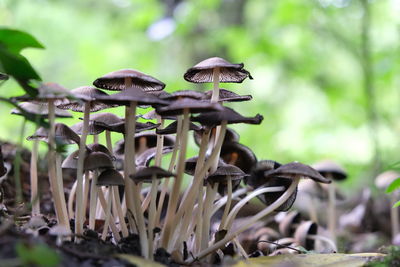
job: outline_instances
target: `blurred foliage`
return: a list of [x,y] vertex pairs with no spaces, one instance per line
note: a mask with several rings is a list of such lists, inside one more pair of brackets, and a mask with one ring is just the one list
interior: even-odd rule
[[[285,0],[275,1],[253,0],[208,0],[200,1],[178,0],[112,0],[104,1],[18,0],[0,0],[0,24],[29,32],[46,46],[46,50],[27,50],[23,52],[44,80],[57,82],[68,88],[91,84],[97,77],[114,70],[124,68],[135,68],[158,78],[167,84],[167,91],[192,88],[210,89],[211,85],[192,85],[183,80],[182,76],[186,69],[207,57],[221,56],[235,63],[243,62],[254,78],[241,84],[222,84],[226,88],[244,94],[253,94],[253,102],[230,104],[244,115],[264,114],[265,119],[261,126],[241,125],[233,126],[241,135],[241,142],[253,149],[259,159],[272,159],[282,162],[299,161],[309,164],[328,157],[340,163],[351,173],[347,188],[371,183],[373,176],[398,159],[400,120],[398,106],[400,98],[400,83],[399,22],[400,2],[396,0],[369,1],[365,0]],[[0,115],[3,123],[0,138],[15,141],[19,118],[9,115],[9,107],[0,106]],[[3,97],[19,95],[23,93],[13,81],[7,81],[0,89]],[[74,123],[81,114],[76,114],[75,120],[63,120],[68,124]],[[122,109],[116,109],[116,113],[123,115]],[[35,129],[31,126],[27,135]],[[114,136],[115,141],[122,136]]]
[[23,243],[19,243],[16,245],[16,249],[19,259],[23,266],[38,266],[47,267],[58,266],[60,262],[60,256],[52,249],[45,244],[28,245]]

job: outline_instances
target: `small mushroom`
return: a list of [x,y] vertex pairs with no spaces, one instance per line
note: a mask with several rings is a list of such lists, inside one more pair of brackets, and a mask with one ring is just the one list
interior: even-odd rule
[[57,246],[61,246],[64,240],[67,240],[72,234],[71,230],[70,230],[69,226],[61,225],[62,224],[58,224],[52,227],[51,227],[48,233],[52,236],[56,236],[56,244]]

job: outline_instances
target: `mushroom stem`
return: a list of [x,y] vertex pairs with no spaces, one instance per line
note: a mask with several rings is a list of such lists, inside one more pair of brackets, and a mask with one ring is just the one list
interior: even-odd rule
[[37,163],[39,140],[34,140],[31,154],[30,169],[30,176],[31,192],[32,216],[35,216],[40,214],[40,197],[38,193],[38,182]]
[[111,136],[111,132],[109,130],[105,130],[106,143],[107,147],[107,149],[111,152],[109,153],[113,153],[113,149]]
[[225,224],[231,206],[232,198],[232,180],[231,176],[228,176],[227,187],[227,201],[224,210],[222,218],[218,229],[219,231],[223,229],[223,227]]
[[331,180],[332,182],[328,187],[328,227],[330,234],[331,237],[334,243],[336,243],[336,205],[335,186],[333,182],[332,176],[329,174],[328,176],[327,174],[327,178]]
[[201,249],[205,249],[209,246],[210,224],[212,208],[213,202],[217,193],[218,183],[216,183],[212,186],[209,184],[207,184],[206,195],[203,211],[202,237],[201,248]]
[[155,224],[156,208],[157,188],[158,187],[157,182],[156,175],[154,174],[152,178],[151,188],[150,193],[151,197],[149,211],[148,231],[149,235],[149,256],[148,254],[149,259],[153,259],[153,255],[154,243],[153,236]]
[[213,91],[211,99],[211,102],[215,103],[219,101],[219,83],[220,69],[221,68],[217,67],[213,69]]
[[[112,231],[114,238],[117,242],[121,239],[119,233],[119,232],[115,224],[115,220],[111,213],[110,215],[110,218],[109,225]],[[102,187],[98,187],[97,193],[98,195],[100,205],[104,211],[105,210],[107,209],[107,201],[101,188]]]
[[85,102],[84,110],[83,125],[82,133],[80,141],[78,156],[77,169],[77,189],[76,194],[75,217],[75,235],[83,235],[83,227],[84,219],[83,206],[79,204],[83,202],[83,176],[84,162],[85,154],[86,140],[88,133],[89,122],[90,102]]
[[277,208],[281,206],[295,191],[300,180],[300,177],[296,176],[292,183],[289,187],[275,202],[247,220],[241,225],[236,230],[229,233],[222,239],[211,246],[205,249],[193,257],[193,259],[186,261],[190,264],[196,260],[200,259],[215,251],[234,238],[241,233],[246,230],[259,220],[269,214]]
[[173,181],[173,187],[171,192],[167,210],[166,221],[164,227],[164,231],[162,237],[162,244],[163,248],[168,247],[168,242],[170,241],[169,237],[170,237],[173,219],[175,215],[176,210],[183,178],[185,165],[186,151],[187,141],[189,126],[189,109],[184,108],[183,113],[182,133],[181,140],[181,147],[178,160],[177,171],[177,177]]
[[305,200],[307,204],[309,216],[311,221],[312,221],[318,224],[318,215],[315,202],[314,201],[314,197],[310,195],[307,195],[305,198]]
[[238,239],[237,238],[236,236],[233,240],[233,241],[237,247],[241,255],[246,259],[250,258],[249,257],[247,253],[243,247],[240,243]]
[[51,190],[53,194],[54,201],[54,205],[56,213],[58,223],[67,227],[69,227],[68,215],[63,213],[62,202],[62,197],[61,193],[59,189],[59,182],[57,178],[56,164],[55,159],[56,159],[55,142],[55,108],[53,99],[48,99],[48,116],[50,127],[48,137],[49,150],[48,153],[48,168],[50,184]]
[[112,204],[113,192],[112,194],[111,186],[109,189],[109,193],[107,201],[106,209],[104,210],[105,214],[105,222],[103,228],[103,230],[101,238],[104,242],[107,236],[108,230],[110,223],[111,212]]
[[90,191],[89,210],[89,223],[88,228],[92,230],[95,230],[95,226],[97,199],[98,198],[97,194],[98,190],[97,189],[97,184],[98,172],[97,170],[93,172],[92,179],[90,187]]
[[68,227],[70,226],[69,223],[67,208],[64,191],[63,179],[62,172],[61,163],[62,165],[62,159],[60,154],[56,154],[55,160],[56,176],[58,180],[58,189],[60,193],[61,197],[61,205],[62,215],[64,219],[68,222]]
[[201,251],[201,240],[203,224],[203,219],[202,212],[204,207],[203,206],[204,201],[203,200],[204,194],[204,190],[203,186],[200,186],[198,189],[198,201],[197,212],[193,213],[195,214],[195,221],[193,224],[193,228],[196,224],[195,237],[196,253],[197,252]]
[[122,234],[123,237],[127,237],[129,234],[128,229],[126,224],[124,215],[122,209],[120,197],[119,190],[118,186],[113,186],[114,204],[116,208],[120,226]]
[[98,142],[99,144],[99,138],[98,134],[94,134],[93,137],[93,143],[97,144]]
[[89,195],[90,181],[89,181],[90,176],[90,172],[87,170],[84,175],[83,193],[83,212],[86,219],[87,208]]
[[333,252],[337,252],[337,248],[335,242],[329,238],[324,236],[318,235],[308,235],[305,237],[311,239],[315,240],[319,240],[322,241],[326,243],[332,248]]
[[394,239],[399,232],[399,212],[398,207],[393,207],[398,200],[398,195],[399,195],[397,191],[396,191],[391,195],[390,200],[391,205],[390,214],[391,220],[392,240],[394,240]]
[[74,200],[76,195],[77,181],[75,180],[70,191],[68,199],[68,211],[69,217],[70,219],[74,218],[74,210],[73,206]]

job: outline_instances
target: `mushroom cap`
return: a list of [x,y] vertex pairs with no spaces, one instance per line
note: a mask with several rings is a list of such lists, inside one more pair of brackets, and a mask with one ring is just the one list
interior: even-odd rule
[[[236,131],[231,128],[227,127],[223,142],[223,144],[229,143],[232,142],[239,142],[240,136]],[[193,134],[196,145],[200,146],[202,135],[204,129],[203,127],[199,130],[194,130]],[[214,127],[211,131],[213,132],[215,129]]]
[[[156,129],[156,134],[163,135],[169,134],[173,134],[177,133],[177,121],[174,121],[166,127],[162,129]],[[189,126],[189,130],[199,131],[203,128],[202,127],[190,122]]]
[[180,98],[189,98],[199,100],[204,98],[204,93],[202,92],[197,91],[193,90],[179,90],[167,95],[160,96],[160,98],[168,100],[176,100]]
[[[220,88],[219,91],[219,102],[237,102],[248,101],[252,99],[252,96],[250,95],[239,95],[229,90]],[[204,93],[204,97],[202,98],[205,100],[211,100],[213,90],[209,90]]]
[[282,165],[282,164],[279,163],[273,160],[260,160],[255,164],[251,170],[250,175],[250,176],[245,178],[244,181],[247,184],[255,188],[259,187],[265,184],[265,177],[264,173],[268,171],[272,171],[276,169]]
[[[139,147],[140,143],[140,138],[146,138],[146,143],[148,148],[156,147],[157,139],[157,135],[153,132],[142,132],[135,135],[135,151],[137,151]],[[119,156],[124,155],[125,141],[126,140],[122,139],[115,144],[114,153],[114,155]],[[170,135],[165,135],[164,138],[163,146],[174,146],[175,142],[175,137]]]
[[176,116],[169,116],[165,115],[165,116],[157,114],[155,109],[153,109],[148,112],[140,116],[142,117],[142,118],[146,120],[150,120],[157,119],[157,116],[161,116],[164,119],[172,120],[176,120],[177,119]]
[[131,102],[135,102],[139,105],[166,105],[170,103],[165,100],[161,99],[154,95],[149,93],[143,92],[142,90],[135,88],[136,89],[124,90],[115,94],[105,96],[101,96],[97,97],[97,101],[113,105],[123,105],[128,106]]
[[400,173],[397,172],[392,170],[388,170],[390,171],[386,171],[378,175],[375,179],[375,186],[381,189],[385,189],[395,180],[400,177]]
[[[157,152],[157,148],[155,147],[153,147],[148,149],[136,157],[136,165],[139,166],[149,166],[150,163],[153,158],[155,158]],[[172,152],[173,150],[173,146],[164,146],[162,149],[162,154],[166,154]]]
[[[185,162],[185,170],[184,172],[189,175],[192,175],[192,177],[195,173],[195,169],[197,164],[198,156],[197,156],[189,158]],[[222,161],[220,157],[218,164],[218,166],[221,166],[226,165],[223,160]],[[209,159],[208,158],[208,156],[206,156],[205,160]]]
[[156,179],[166,178],[171,177],[175,177],[176,175],[168,171],[156,166],[146,167],[141,166],[143,167],[138,168],[137,172],[135,174],[128,176],[136,183],[141,183],[139,182],[146,183],[150,183],[152,182],[152,178],[154,175]]
[[235,142],[231,142],[225,144],[222,146],[220,156],[226,163],[234,165],[238,167],[246,173],[250,173],[250,172],[253,167],[257,162],[256,156],[252,150],[246,146],[242,144]]
[[[112,132],[116,132],[120,133],[125,134],[125,121],[123,121],[118,123],[112,124],[106,124],[98,122],[94,122],[94,124],[98,127],[104,129],[102,130],[107,130]],[[156,128],[161,124],[155,124],[151,122],[142,123],[138,122],[136,122],[135,127],[135,133],[139,133],[145,131],[151,130]]]
[[[46,102],[50,100],[62,100],[66,98],[70,98],[74,99],[75,97],[71,92],[62,86],[57,83],[48,82],[46,83],[41,83],[39,87],[38,88],[38,95],[34,97],[27,95],[16,97],[13,99],[20,101],[39,102]],[[57,101],[55,103],[57,106]]]
[[112,168],[108,169],[107,169],[101,172],[102,173],[98,176],[96,185],[99,186],[122,186],[124,185],[124,181],[123,177],[119,172]]
[[89,153],[92,152],[102,152],[106,154],[111,158],[113,158],[113,156],[111,152],[109,151],[107,147],[101,144],[97,143],[93,143],[86,146],[88,147]]
[[97,79],[93,83],[93,85],[99,88],[110,90],[120,91],[125,90],[131,88],[126,88],[125,83],[125,78],[131,78],[132,86],[139,88],[144,91],[157,91],[165,89],[165,84],[157,79],[149,75],[143,73],[139,71],[131,69],[122,69],[115,71],[111,72]]
[[307,238],[308,235],[316,235],[318,230],[318,226],[315,222],[309,221],[305,221],[300,224],[297,228],[294,234],[294,237],[296,241],[299,245],[303,247],[307,250],[313,250],[315,245],[315,240],[310,238]]
[[[101,133],[105,130],[104,127],[102,127],[96,124],[92,121],[89,121],[88,126],[88,135],[97,135]],[[82,135],[83,131],[83,121],[76,123],[73,125],[71,127],[72,130],[79,135]]]
[[113,124],[124,122],[124,119],[112,113],[104,112],[105,113],[101,113],[91,114],[89,120],[94,122],[95,123],[99,123],[108,125]]
[[317,182],[324,183],[331,183],[331,180],[327,179],[321,175],[321,174],[311,167],[307,165],[297,162],[290,162],[292,163],[285,164],[281,166],[268,174],[264,173],[268,176],[281,176],[287,178],[292,178],[296,176],[301,176],[309,178]]
[[279,230],[283,237],[289,237],[293,235],[296,229],[298,223],[299,224],[301,221],[301,214],[297,211],[291,211],[286,214],[283,219],[279,224]]
[[174,101],[167,106],[160,107],[156,107],[156,111],[159,115],[163,116],[168,115],[179,115],[183,114],[184,110],[187,109],[189,110],[189,113],[201,113],[206,112],[217,111],[222,110],[222,106],[220,104],[216,103],[211,103],[193,99],[189,98],[182,98]]
[[224,164],[217,167],[216,171],[211,174],[207,177],[205,181],[206,183],[210,183],[212,185],[216,183],[218,183],[218,191],[220,195],[225,195],[227,188],[229,177],[231,178],[232,182],[232,191],[235,191],[239,186],[242,178],[246,176],[248,176],[248,174],[244,173],[241,169],[233,165],[228,164]]
[[233,64],[219,57],[213,57],[202,61],[197,64],[193,67],[187,70],[184,75],[184,79],[189,82],[196,83],[204,83],[213,82],[213,69],[219,67],[220,69],[219,82],[226,83],[240,83],[248,77],[251,79],[253,78],[247,70],[243,69],[244,65],[243,63],[237,64]]
[[[24,102],[23,102],[18,104],[18,106],[26,111],[26,112],[42,116],[40,117],[47,118],[48,116],[48,107],[47,103],[43,102],[38,103]],[[55,108],[55,116],[58,118],[72,118],[72,114],[68,111],[57,108]],[[19,109],[16,108],[12,109],[11,114],[20,115],[21,115],[21,111]]]
[[339,180],[337,181],[343,180],[347,178],[347,174],[345,170],[340,165],[333,161],[329,160],[324,160],[312,165],[312,167],[316,170],[323,176],[329,179],[330,177],[334,180]]
[[76,112],[84,112],[85,105],[82,101],[90,102],[90,112],[94,112],[113,107],[116,105],[109,105],[95,100],[100,96],[104,97],[109,95],[108,94],[94,87],[90,86],[81,86],[70,91],[75,97],[77,99],[65,99],[61,101],[56,106],[61,109],[68,109],[72,110]]
[[[80,141],[80,138],[71,128],[64,124],[60,123],[56,123],[55,126],[55,139],[57,144],[63,144],[63,145],[75,143],[79,145]],[[38,140],[48,142],[48,136],[49,132],[46,128],[41,127],[31,136],[27,136],[27,140],[31,141],[32,140]]]
[[191,117],[192,121],[198,122],[204,125],[211,127],[218,125],[225,121],[229,124],[241,123],[254,124],[260,124],[264,118],[259,113],[254,117],[245,117],[241,115],[237,112],[232,109],[227,107],[223,107],[223,108],[217,111],[213,111],[201,114],[195,117]]
[[84,170],[88,170],[103,169],[107,169],[114,168],[111,157],[105,153],[101,152],[91,152],[85,157],[84,162]]

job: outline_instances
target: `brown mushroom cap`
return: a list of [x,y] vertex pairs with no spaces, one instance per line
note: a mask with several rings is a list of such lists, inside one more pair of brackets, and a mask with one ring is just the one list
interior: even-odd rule
[[132,86],[137,87],[144,91],[157,91],[161,90],[165,88],[165,84],[157,79],[153,77],[136,70],[130,69],[121,69],[123,70],[114,71],[107,74],[97,79],[93,83],[93,85],[99,88],[103,88],[103,89],[120,91],[128,89],[125,85],[125,78],[130,78],[132,81]]
[[160,98],[168,100],[176,100],[180,98],[189,98],[199,100],[204,98],[204,93],[202,92],[197,91],[193,90],[179,90],[167,95],[161,96],[160,97]]
[[282,165],[282,164],[279,163],[273,160],[260,160],[255,164],[251,170],[251,175],[248,177],[244,178],[245,183],[255,188],[259,187],[265,184],[265,173],[269,171],[272,171],[276,169]]
[[[67,98],[71,98],[74,99],[75,97],[71,92],[62,86],[56,83],[48,82],[47,83],[43,83],[39,86],[38,90],[38,94],[36,97],[32,97],[28,95],[18,96],[20,97],[15,97],[14,99],[19,101],[40,102],[46,102],[49,100],[62,100]],[[57,105],[57,101],[55,104]]]
[[146,93],[139,89],[135,88],[136,89],[124,90],[115,94],[110,95],[106,96],[101,96],[97,97],[97,101],[113,105],[123,105],[128,106],[131,102],[135,102],[139,105],[166,105],[170,103],[165,100],[159,98],[150,93]]
[[104,112],[105,113],[101,113],[91,114],[89,119],[95,123],[100,123],[108,125],[113,124],[124,122],[124,119],[112,113]]
[[[143,137],[144,138],[146,138],[146,143],[148,148],[156,147],[157,139],[157,135],[153,132],[142,132],[135,135],[135,151],[137,151],[139,147],[140,143],[139,139]],[[125,141],[126,140],[122,139],[116,143],[114,150],[114,154],[117,156],[122,156],[124,153]],[[174,146],[175,142],[175,137],[174,137],[170,135],[165,135],[164,138],[163,146]]]
[[[47,118],[48,116],[48,107],[47,103],[36,103],[38,104],[27,102],[23,102],[17,105],[23,109],[27,112]],[[72,114],[68,111],[57,108],[55,108],[55,116],[59,118],[72,118]],[[11,114],[20,115],[21,115],[21,111],[16,108],[11,111]]]
[[[185,162],[185,170],[184,172],[189,175],[192,175],[192,177],[195,173],[195,169],[197,164],[198,156],[197,156],[189,158]],[[223,161],[224,160],[219,159],[218,166],[222,166],[227,164]],[[206,157],[206,161],[208,158],[209,157]]]
[[238,167],[246,173],[250,173],[250,172],[253,167],[257,162],[256,156],[252,150],[248,147],[242,144],[235,142],[229,142],[231,143],[226,143],[222,146],[220,156],[226,163],[234,165]]
[[106,154],[111,158],[113,157],[111,153],[106,146],[103,145],[98,143],[93,143],[86,146],[88,147],[89,152],[102,152]]
[[[75,143],[79,145],[80,141],[80,138],[71,128],[64,124],[60,123],[56,123],[55,126],[55,137],[56,143],[61,144],[71,144]],[[31,141],[32,140],[38,140],[48,142],[48,129],[41,127],[31,136],[27,137],[27,140]]]
[[279,230],[283,237],[289,237],[293,235],[296,229],[302,218],[301,219],[301,214],[297,211],[291,211],[286,214],[282,221],[280,221],[279,226]]
[[301,176],[312,179],[313,180],[317,182],[324,183],[330,183],[332,182],[321,175],[321,174],[311,167],[307,165],[297,162],[290,162],[292,163],[285,164],[281,166],[272,172],[267,174],[267,176],[281,176],[287,178],[291,178],[295,176]]
[[187,109],[189,110],[189,113],[201,113],[205,112],[218,111],[222,110],[222,108],[220,104],[216,103],[211,103],[193,99],[189,98],[182,98],[174,101],[167,106],[160,107],[156,107],[156,112],[161,115],[163,116],[168,115],[179,115],[183,114],[184,110]]
[[[96,124],[92,121],[89,121],[88,126],[88,130],[87,134],[90,135],[97,135],[101,133],[105,130],[104,127],[102,127]],[[71,126],[71,129],[76,133],[79,135],[82,135],[83,131],[83,122],[79,122]]]
[[[219,91],[219,102],[237,102],[248,101],[252,99],[252,96],[250,95],[239,95],[229,90],[220,88]],[[202,98],[205,100],[211,100],[213,90],[209,90],[204,93],[204,97]]]
[[187,70],[184,75],[184,79],[189,82],[198,83],[204,83],[213,82],[213,68],[220,68],[219,82],[226,83],[240,83],[248,77],[251,79],[253,78],[247,70],[243,69],[244,65],[243,63],[237,64],[233,64],[229,62],[224,59],[217,57],[213,57],[202,61],[197,64],[193,67]]
[[339,180],[337,181],[343,180],[347,178],[347,174],[345,170],[338,164],[337,163],[330,160],[323,160],[311,166],[316,170],[323,176],[329,179],[329,175],[333,180]]
[[[156,129],[156,134],[164,135],[168,134],[172,134],[177,133],[177,121],[175,121],[173,122],[163,129]],[[197,125],[193,123],[190,123],[189,126],[189,130],[199,131],[203,128],[202,127]]]
[[168,171],[156,166],[152,166],[150,167],[140,167],[135,174],[129,176],[135,183],[139,183],[141,182],[146,183],[150,183],[152,182],[152,178],[154,175],[156,179],[166,178],[171,177],[175,177],[176,175]]
[[124,185],[124,181],[123,177],[119,172],[114,169],[110,168],[111,169],[107,169],[101,172],[102,173],[98,176],[96,185],[99,186],[122,186]]
[[103,169],[107,169],[114,168],[111,157],[105,153],[101,152],[91,152],[85,157],[84,162],[84,170],[93,170],[102,168]]
[[318,230],[318,226],[315,222],[309,221],[305,221],[300,224],[297,228],[294,234],[294,237],[296,241],[299,245],[303,247],[307,250],[313,250],[315,245],[315,240],[307,237],[309,235],[316,235]]
[[[139,166],[149,166],[150,163],[153,158],[155,158],[157,152],[157,148],[155,147],[151,147],[153,148],[150,148],[145,151],[136,158],[136,165]],[[162,149],[162,154],[165,154],[170,153],[173,151],[173,147],[171,146],[164,146]]]
[[61,109],[68,109],[72,110],[76,112],[84,112],[85,105],[82,101],[90,102],[90,112],[94,112],[105,109],[110,108],[116,105],[108,105],[104,103],[96,101],[97,98],[101,96],[103,97],[108,96],[108,94],[94,87],[90,86],[81,86],[70,91],[75,97],[77,99],[66,99],[58,103],[57,102],[57,107]]
[[248,174],[244,173],[241,169],[233,165],[227,164],[223,164],[225,165],[218,166],[217,170],[213,173],[208,176],[205,181],[206,183],[210,183],[212,185],[216,183],[218,183],[218,193],[221,195],[225,195],[226,193],[229,176],[232,180],[232,190],[235,191],[239,186],[242,178],[246,176],[248,176]]
[[195,117],[191,117],[191,120],[202,124],[210,127],[214,126],[219,125],[224,121],[225,121],[229,124],[241,123],[254,124],[260,124],[264,118],[259,113],[254,117],[245,117],[241,115],[232,109],[227,107],[223,107],[223,108],[217,111],[213,111],[201,114]]

